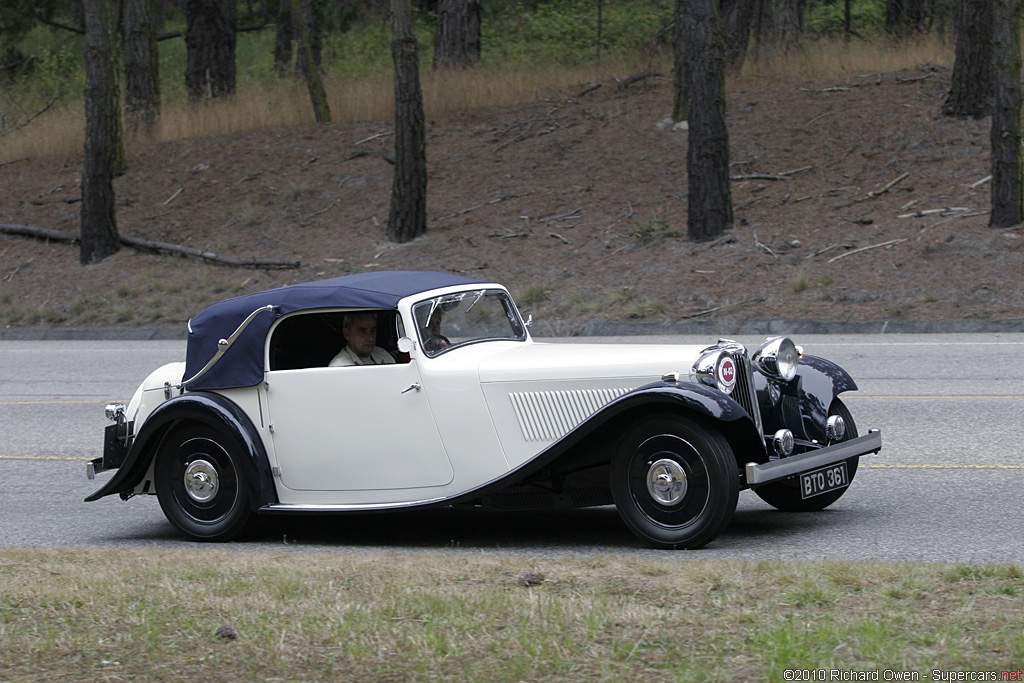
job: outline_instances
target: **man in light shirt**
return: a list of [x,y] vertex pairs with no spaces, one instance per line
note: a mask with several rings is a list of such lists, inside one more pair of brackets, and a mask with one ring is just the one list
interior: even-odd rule
[[366,312],[346,314],[343,319],[342,331],[347,343],[335,357],[330,361],[329,366],[371,365],[390,364],[395,363],[394,357],[384,349],[376,345],[377,322],[374,314]]

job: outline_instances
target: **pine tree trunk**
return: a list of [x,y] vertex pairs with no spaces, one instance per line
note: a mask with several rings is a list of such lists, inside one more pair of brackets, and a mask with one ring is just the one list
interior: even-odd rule
[[956,21],[958,33],[951,88],[943,107],[944,114],[960,118],[981,118],[991,114],[994,91],[992,70],[993,50],[993,23],[992,0],[959,0]]
[[797,46],[802,35],[804,0],[756,0],[753,14],[755,21],[755,41],[758,57],[768,56],[776,52],[788,52]]
[[425,146],[425,120],[419,74],[417,42],[413,30],[409,0],[391,0],[393,27],[392,50],[395,72],[395,159],[394,176],[387,230],[388,240],[395,242],[408,242],[426,232],[426,202],[427,176]]
[[434,68],[445,67],[473,67],[479,63],[481,51],[481,0],[439,0],[438,7],[437,29],[435,37]]
[[98,263],[119,250],[113,180],[123,165],[118,85],[116,75],[113,32],[114,24],[112,0],[85,0],[83,4],[85,27],[85,62],[86,74],[85,97],[86,134],[82,180],[81,229],[80,260],[82,264]]
[[294,39],[293,24],[290,0],[280,0],[275,36],[274,59],[274,72],[281,76],[288,73],[291,64],[292,54],[292,44]]
[[686,0],[675,0],[674,32],[673,39],[674,74],[673,104],[672,119],[675,123],[687,119],[689,102],[688,89],[688,72],[686,66],[686,26],[685,22],[686,12]]
[[305,20],[310,13],[308,6],[310,0],[291,0],[292,10],[292,16],[304,18],[296,23],[298,33],[297,50],[297,64],[300,68],[308,90],[317,123],[331,123],[331,115],[324,86],[313,50],[313,41],[310,36],[311,28]]
[[721,24],[717,9],[717,0],[687,0],[686,62],[689,75],[689,130],[687,159],[688,179],[688,237],[698,242],[712,239],[732,227],[733,219],[729,174],[729,143],[726,122],[724,43]]
[[746,56],[749,42],[755,5],[754,0],[721,0],[720,4],[726,50],[726,65],[728,69],[737,71],[741,68]]
[[885,30],[892,35],[898,37],[905,37],[924,30],[927,14],[924,0],[886,0],[885,21]]
[[185,38],[187,53],[185,80],[190,99],[194,100],[215,98],[232,95],[236,88],[236,39],[237,13],[235,0],[186,0],[186,29]]
[[993,0],[994,26],[994,51],[993,69],[995,98],[992,113],[991,141],[992,186],[990,223],[991,227],[1010,227],[1024,222],[1024,166],[1021,147],[1022,139],[1021,115],[1022,105],[1021,76],[1022,62],[1020,47],[1020,0]]
[[131,129],[150,134],[159,115],[159,58],[157,44],[157,28],[152,0],[124,0],[124,57],[125,79],[125,106],[127,126]]

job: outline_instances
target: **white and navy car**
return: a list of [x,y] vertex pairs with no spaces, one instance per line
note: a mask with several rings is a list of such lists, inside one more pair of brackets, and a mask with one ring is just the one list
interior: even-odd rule
[[[87,501],[115,494],[126,500],[137,494],[156,495],[169,522],[194,540],[224,541],[233,538],[257,516],[272,514],[344,514],[457,506],[491,509],[548,509],[615,504],[627,526],[652,547],[697,548],[714,540],[732,519],[740,490],[749,488],[778,510],[817,511],[837,501],[852,483],[860,456],[880,451],[881,433],[874,429],[861,437],[839,395],[857,387],[847,372],[827,360],[805,355],[788,337],[771,338],[751,354],[739,343],[722,339],[712,346],[567,344],[535,342],[504,286],[437,272],[375,272],[289,286],[219,302],[189,321],[186,360],[158,368],[142,383],[128,404],[109,405],[103,457],[88,463],[88,473],[117,470]],[[330,366],[345,343],[346,313],[372,312],[377,325],[377,342],[396,362]]]

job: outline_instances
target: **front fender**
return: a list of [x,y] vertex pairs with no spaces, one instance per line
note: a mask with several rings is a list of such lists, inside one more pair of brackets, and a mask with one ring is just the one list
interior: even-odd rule
[[240,454],[245,464],[243,473],[254,509],[278,502],[268,456],[254,426],[246,413],[234,402],[218,394],[206,392],[194,392],[181,395],[164,402],[153,411],[138,432],[122,465],[105,485],[85,499],[87,503],[114,494],[126,494],[132,491],[143,479],[165,436],[176,424],[187,421],[197,422],[224,429],[232,434],[245,451]]
[[767,382],[760,373],[755,373],[765,431],[770,434],[779,429],[790,428],[798,439],[822,441],[826,440],[825,429],[829,407],[834,399],[844,392],[857,390],[857,384],[845,369],[833,362],[823,358],[812,356],[806,356],[800,359],[796,378],[782,388],[782,397],[777,405],[772,405],[767,393]]
[[619,436],[633,421],[658,412],[685,415],[718,429],[729,442],[739,463],[766,460],[764,440],[758,431],[752,418],[743,407],[729,396],[713,388],[690,382],[656,382],[638,388],[608,403],[524,466],[524,470],[535,470],[557,463],[559,469],[575,469],[610,463]]

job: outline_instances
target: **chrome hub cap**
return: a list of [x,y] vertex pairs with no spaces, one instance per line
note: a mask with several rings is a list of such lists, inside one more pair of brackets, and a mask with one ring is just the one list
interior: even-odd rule
[[199,503],[206,503],[216,497],[219,487],[219,477],[215,468],[209,461],[199,459],[187,464],[184,475],[184,483],[185,489],[190,498]]
[[653,463],[650,467],[647,474],[647,486],[649,494],[657,503],[668,506],[677,504],[685,497],[687,490],[687,480],[686,475],[679,463],[671,459],[662,459]]

